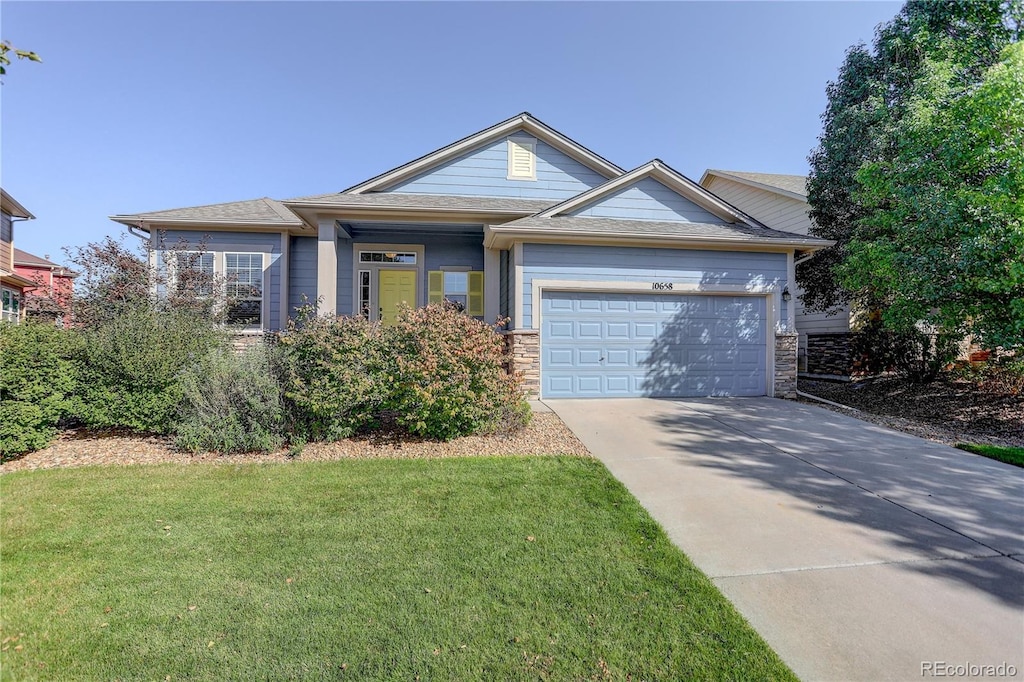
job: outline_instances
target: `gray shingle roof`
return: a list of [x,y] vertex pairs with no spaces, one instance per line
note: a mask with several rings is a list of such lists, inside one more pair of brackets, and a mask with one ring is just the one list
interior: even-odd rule
[[47,259],[35,255],[14,247],[14,263],[19,264],[59,268],[64,267]]
[[[528,228],[547,229],[586,234],[639,234],[651,236],[705,238],[724,238],[793,241],[805,241],[801,236],[764,227],[741,224],[720,224],[631,220],[606,218],[561,216],[549,218],[540,218],[532,216],[503,224],[501,228]],[[810,242],[821,241],[810,238]]]
[[404,207],[426,209],[439,209],[514,212],[529,214],[537,212],[554,205],[557,201],[515,198],[493,197],[480,197],[399,193],[375,193],[361,194],[329,193],[285,200],[285,203],[337,204],[347,206],[390,207]]
[[773,188],[779,189],[806,197],[807,193],[806,187],[807,177],[802,175],[791,175],[709,169],[708,172],[724,177],[732,176],[738,178],[743,179]]
[[233,222],[248,224],[265,224],[300,225],[302,221],[278,201],[268,198],[258,199],[140,213],[127,216],[116,216],[116,218],[134,218],[156,222],[163,220],[204,222],[202,221]]

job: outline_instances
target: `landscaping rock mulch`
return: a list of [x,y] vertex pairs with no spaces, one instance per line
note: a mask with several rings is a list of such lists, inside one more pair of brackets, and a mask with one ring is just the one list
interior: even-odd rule
[[857,409],[859,413],[838,409],[813,401],[808,402],[874,423],[947,444],[969,443],[1024,447],[1024,396],[987,391],[968,381],[943,379],[927,384],[916,385],[897,378],[879,378],[846,383],[800,379],[798,389],[803,392]]
[[168,439],[154,436],[149,437],[78,430],[65,432],[49,448],[0,464],[0,474],[14,471],[97,465],[220,463],[225,464],[379,458],[434,458],[467,456],[566,455],[589,457],[590,453],[554,413],[534,414],[529,426],[516,433],[466,437],[444,442],[416,439],[387,432],[352,438],[332,443],[308,443],[297,457],[291,457],[287,449],[268,454],[223,455],[216,453],[188,454],[176,450]]

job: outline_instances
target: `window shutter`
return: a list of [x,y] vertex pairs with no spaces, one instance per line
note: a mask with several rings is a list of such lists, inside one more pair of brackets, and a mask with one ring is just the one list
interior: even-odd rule
[[443,271],[430,271],[428,274],[428,304],[441,303],[444,299],[444,275]]
[[472,271],[468,273],[468,313],[472,316],[484,316],[484,273],[481,271]]

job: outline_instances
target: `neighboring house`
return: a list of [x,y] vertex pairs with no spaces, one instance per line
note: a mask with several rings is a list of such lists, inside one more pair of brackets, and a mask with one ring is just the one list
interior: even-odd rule
[[[811,226],[805,176],[733,171],[709,169],[702,176],[700,184],[715,194],[769,227],[803,236],[809,235]],[[803,290],[797,286],[792,286],[796,303],[795,322],[799,337],[801,371],[811,375],[848,375],[850,371],[849,336],[852,313],[848,304],[832,314],[806,312],[802,302]],[[804,267],[814,267],[813,259]]]
[[24,319],[24,290],[35,283],[16,272],[14,254],[14,221],[33,219],[33,215],[4,190],[0,189],[0,321],[19,323]]
[[628,172],[525,112],[340,192],[280,200],[265,198],[223,204],[111,216],[134,232],[147,234],[156,251],[186,239],[202,255],[182,260],[223,279],[236,302],[228,316],[229,325],[252,334],[281,329],[303,297],[318,301],[321,314],[359,315],[388,324],[401,304],[418,305],[448,299],[463,305],[467,313],[487,321],[510,317],[505,334],[529,390],[545,398],[657,396],[794,395],[796,373],[794,309],[782,293],[794,284],[794,260],[828,245],[827,241],[770,229],[656,159]]
[[69,314],[75,273],[64,266],[15,248],[14,253],[14,267],[16,273],[33,282],[33,286],[24,289],[24,306],[28,317],[47,319],[66,326],[70,324]]

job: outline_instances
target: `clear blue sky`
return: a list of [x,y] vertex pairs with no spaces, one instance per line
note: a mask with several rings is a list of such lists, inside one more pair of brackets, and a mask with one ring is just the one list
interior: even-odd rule
[[123,230],[106,216],[269,196],[278,198],[337,191],[525,110],[621,166],[629,169],[657,156],[697,181],[706,167],[801,174],[819,132],[825,89],[850,45],[871,40],[876,25],[896,15],[902,3],[726,2],[641,3],[23,2],[3,1],[0,11],[2,38],[40,54],[44,63],[14,62],[0,88],[2,185],[38,218],[15,227],[18,247],[61,261],[63,246],[84,244]]

